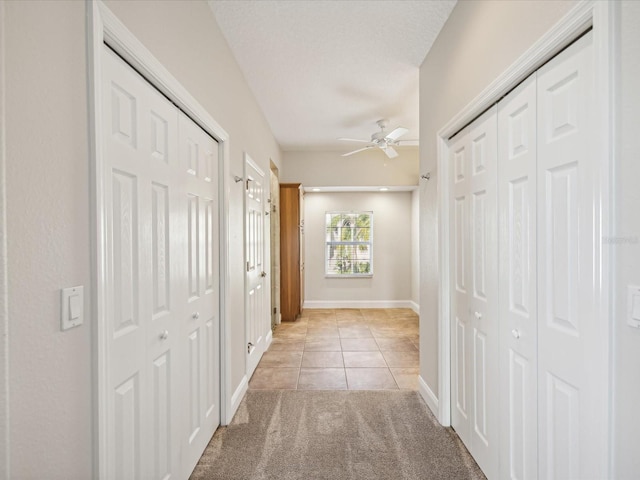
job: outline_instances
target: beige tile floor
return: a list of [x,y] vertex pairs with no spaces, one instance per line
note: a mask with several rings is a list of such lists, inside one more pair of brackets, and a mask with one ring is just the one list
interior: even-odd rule
[[417,316],[411,309],[306,309],[296,322],[282,324],[276,328],[270,348],[264,355],[249,383],[250,389],[347,390],[400,389],[417,390],[419,329]]

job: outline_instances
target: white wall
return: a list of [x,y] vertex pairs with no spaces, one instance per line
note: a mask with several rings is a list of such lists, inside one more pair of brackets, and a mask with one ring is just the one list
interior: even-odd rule
[[[305,229],[305,306],[317,307],[319,302],[363,302],[356,305],[374,307],[376,302],[404,301],[407,307],[411,297],[411,192],[307,193],[305,195],[304,207]],[[331,211],[373,211],[373,278],[325,278],[324,264],[325,254],[325,213]]]
[[347,144],[344,150],[338,151],[283,151],[283,169],[280,180],[283,183],[301,183],[306,186],[412,186],[417,185],[419,160],[417,147],[403,147],[397,149],[399,156],[393,159],[387,159],[386,155],[378,149],[374,149],[347,157],[341,157],[343,153],[348,152],[352,145]]
[[619,68],[620,78],[617,97],[619,106],[616,143],[619,147],[616,160],[616,176],[614,192],[616,201],[615,232],[616,243],[612,243],[611,248],[615,256],[616,280],[614,294],[614,387],[614,476],[618,479],[634,479],[640,477],[640,456],[637,451],[640,440],[640,415],[637,410],[640,403],[640,330],[626,325],[627,304],[626,285],[640,285],[640,164],[640,137],[637,132],[640,127],[640,48],[640,2],[624,0],[621,4],[619,37],[621,52]]
[[436,143],[437,131],[467,105],[565,14],[576,2],[570,1],[543,2],[527,0],[513,2],[477,0],[458,2],[420,69],[420,173],[431,172],[431,180],[420,184],[420,253],[421,257],[420,280],[420,374],[434,393],[438,396],[438,286],[439,282],[438,259]]
[[5,2],[4,32],[5,36],[6,140],[7,155],[6,176],[9,291],[10,417],[11,478],[63,477],[73,479],[88,478],[92,472],[91,322],[62,334],[59,328],[59,288],[90,284],[90,261],[86,67],[84,4],[76,2]]
[[[7,209],[9,289],[10,410],[11,478],[87,479],[92,477],[92,358],[91,346],[92,318],[86,318],[84,325],[64,333],[59,331],[59,289],[66,286],[85,285],[87,311],[91,311],[89,176],[85,1],[34,1],[30,2],[4,2],[5,15],[0,26],[5,40],[6,68],[2,70],[6,91]],[[270,157],[278,167],[282,164],[279,148],[205,2],[157,1],[108,2],[108,6],[205,108],[230,135],[231,175],[241,175],[244,150],[267,172]],[[234,389],[244,376],[244,347],[242,201],[242,185],[231,183],[231,299],[232,383]]]

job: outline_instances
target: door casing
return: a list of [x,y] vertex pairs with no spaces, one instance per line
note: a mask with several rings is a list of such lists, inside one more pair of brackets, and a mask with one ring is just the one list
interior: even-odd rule
[[106,216],[105,212],[103,167],[102,114],[102,89],[101,48],[105,43],[122,57],[157,89],[174,103],[206,132],[219,142],[219,179],[220,259],[220,366],[221,424],[226,426],[230,422],[238,405],[232,401],[230,358],[231,347],[228,333],[229,305],[227,293],[230,288],[230,281],[228,255],[229,249],[229,158],[229,135],[103,3],[99,1],[88,1],[87,6],[89,120],[91,191],[92,284],[91,289],[94,293],[91,313],[96,322],[92,334],[94,414],[94,477],[106,479],[107,455],[106,420],[105,411],[107,390],[106,386],[107,370],[105,344],[105,321],[106,278],[105,271],[106,247],[104,240]]

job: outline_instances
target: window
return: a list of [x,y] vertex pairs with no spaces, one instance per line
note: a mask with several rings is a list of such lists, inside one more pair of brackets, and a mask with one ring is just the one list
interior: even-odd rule
[[326,212],[326,243],[325,272],[327,276],[372,276],[373,272],[372,256],[373,222],[373,212]]

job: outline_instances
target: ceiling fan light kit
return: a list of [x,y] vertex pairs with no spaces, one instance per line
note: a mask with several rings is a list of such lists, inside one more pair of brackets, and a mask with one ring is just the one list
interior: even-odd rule
[[395,158],[399,155],[393,146],[402,145],[418,145],[417,140],[400,140],[398,139],[407,133],[408,129],[401,127],[396,128],[387,134],[385,130],[388,125],[388,120],[381,119],[376,122],[380,128],[380,132],[376,132],[371,135],[371,140],[366,140],[346,138],[340,138],[337,140],[348,141],[353,141],[363,143],[368,143],[368,145],[362,148],[344,154],[341,156],[348,156],[373,148],[380,148],[386,154],[388,158]]

